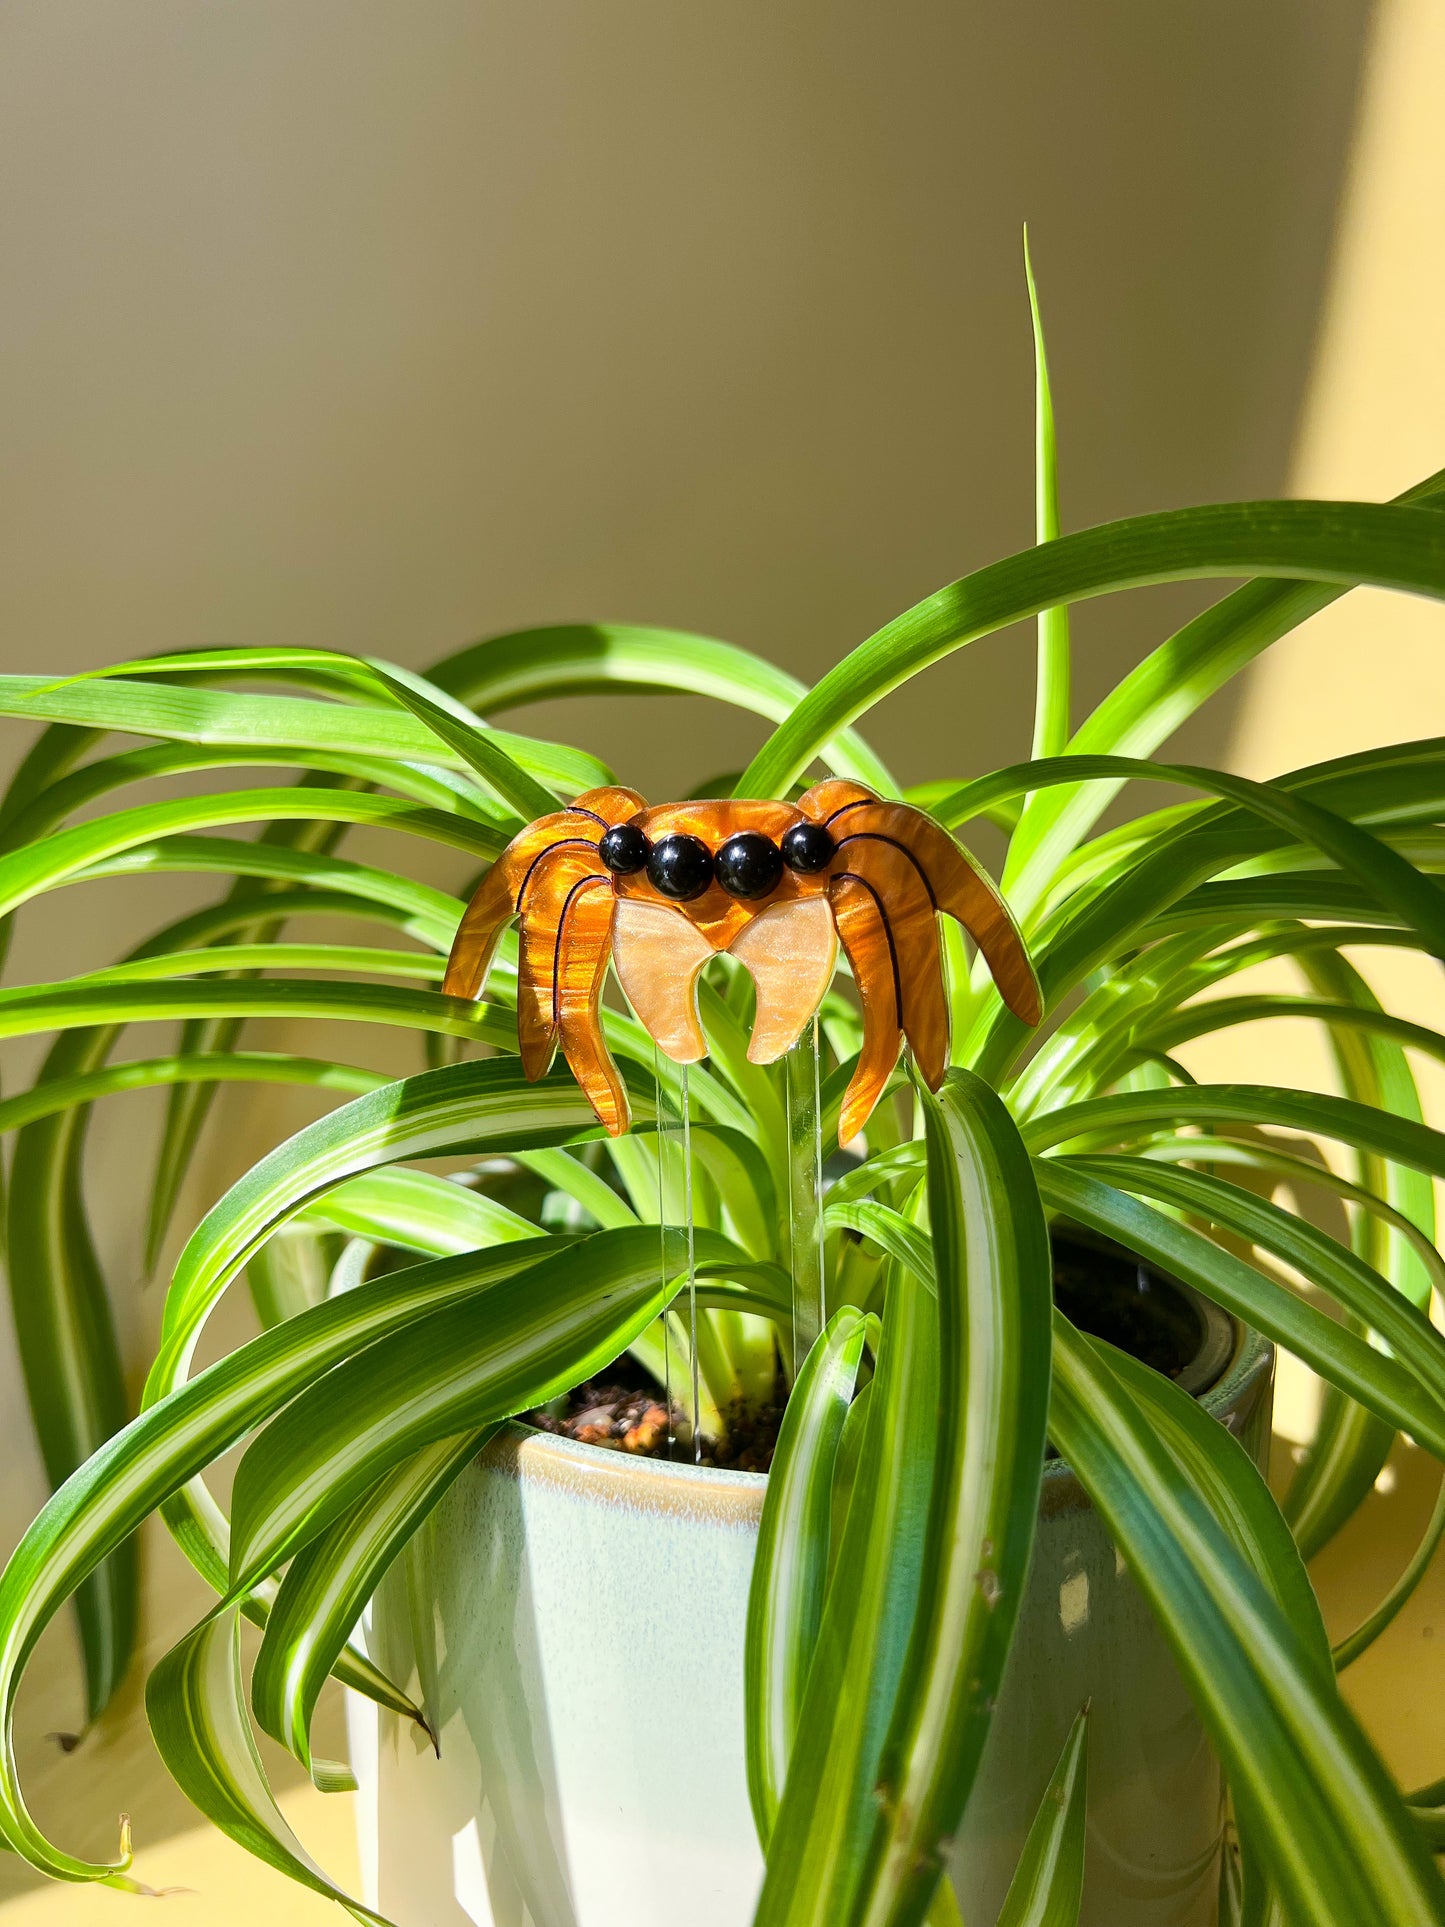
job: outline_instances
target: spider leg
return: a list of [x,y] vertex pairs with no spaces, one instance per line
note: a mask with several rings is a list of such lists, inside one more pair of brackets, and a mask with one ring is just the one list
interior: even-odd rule
[[798,800],[797,806],[804,816],[815,822],[829,825],[834,815],[844,809],[859,803],[877,804],[880,800],[874,792],[851,779],[833,777],[823,779],[809,788]]
[[597,885],[606,885],[609,908],[611,900],[610,879],[592,845],[568,841],[556,842],[532,863],[518,898],[519,930],[516,1008],[519,1051],[525,1076],[533,1080],[543,1077],[551,1066],[561,1034],[561,974],[565,929],[580,898],[597,893]]
[[500,936],[511,918],[519,913],[521,897],[537,861],[551,849],[562,844],[595,848],[605,830],[646,806],[639,793],[616,785],[580,794],[572,808],[546,814],[521,830],[487,872],[465,910],[455,937],[443,982],[443,992],[470,1000],[480,995]]
[[926,881],[906,851],[873,836],[846,836],[839,838],[835,881],[849,875],[870,891],[878,908],[897,990],[899,1020],[925,1082],[935,1090],[942,1081],[948,1062],[949,1015],[943,976],[938,924],[934,900]]
[[480,995],[502,931],[519,909],[519,899],[537,862],[550,850],[563,845],[594,850],[605,826],[589,813],[564,810],[541,816],[517,835],[487,871],[464,913],[453,944],[443,982],[444,993],[470,999]]
[[[602,1040],[597,1007],[610,946],[611,880],[596,851],[603,832],[646,806],[638,792],[611,785],[579,795],[572,808],[544,815],[517,835],[487,873],[464,913],[451,951],[443,985],[445,993],[471,999],[481,994],[501,933],[514,916],[520,919],[517,995],[518,1046],[524,1073],[534,1081],[547,1073],[560,1040],[583,1088],[609,1130],[620,1132],[627,1124],[626,1097]],[[599,949],[595,933],[600,922],[604,935]]]
[[501,934],[515,912],[514,892],[504,856],[492,864],[465,910],[451,948],[442,985],[444,993],[471,1001],[481,994]]
[[556,996],[560,1042],[569,1068],[610,1136],[619,1136],[628,1128],[630,1113],[627,1092],[604,1040],[601,1028],[600,999],[611,949],[613,900],[609,882],[603,877],[585,878],[573,887],[563,911],[557,934]]
[[906,804],[879,800],[860,785],[843,779],[827,779],[807,792],[798,805],[812,820],[824,822],[840,844],[865,835],[903,850],[914,863],[938,910],[953,916],[975,939],[1007,1007],[1026,1024],[1038,1024],[1042,1014],[1042,997],[1029,955],[1005,902],[986,874],[952,835],[926,813]]
[[1028,1026],[1038,1025],[1043,1015],[1042,992],[1028,951],[1006,903],[988,878],[946,832],[940,831],[952,847],[951,854],[940,852],[939,862],[929,864],[928,875],[940,909],[954,917],[974,939],[1007,1008]]
[[839,1126],[839,1144],[847,1144],[861,1131],[883,1093],[895,1067],[902,1041],[900,976],[883,907],[872,886],[860,878],[846,873],[836,876],[829,885],[829,900],[840,940],[853,973],[863,1011],[864,1035],[858,1063],[843,1098]]

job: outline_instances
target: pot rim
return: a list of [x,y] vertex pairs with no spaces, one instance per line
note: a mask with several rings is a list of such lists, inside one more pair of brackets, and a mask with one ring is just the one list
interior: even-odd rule
[[[761,1511],[769,1475],[630,1454],[544,1432],[513,1419],[504,1424],[478,1457],[488,1468],[516,1478],[538,1479],[596,1503],[718,1521],[720,1516],[740,1526],[754,1524]],[[1275,1348],[1271,1341],[1232,1317],[1235,1339],[1232,1354],[1220,1375],[1196,1399],[1210,1415],[1236,1434],[1245,1426],[1272,1382]],[[1090,1503],[1066,1461],[1051,1457],[1042,1470],[1041,1513],[1050,1515]]]

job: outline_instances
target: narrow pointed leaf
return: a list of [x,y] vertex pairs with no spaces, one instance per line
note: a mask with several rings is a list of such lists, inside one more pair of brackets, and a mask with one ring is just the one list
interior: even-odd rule
[[[1100,701],[1067,746],[1071,754],[1151,755],[1208,699],[1271,645],[1346,592],[1342,587],[1320,582],[1263,580],[1249,583],[1220,600],[1157,647]],[[1027,919],[1062,860],[1081,841],[1117,792],[1117,785],[1106,781],[1057,790],[1033,809],[1016,842],[1011,898],[1016,914]],[[1399,503],[1438,507],[1445,502],[1445,471],[1440,471],[1395,498]]]
[[[176,684],[126,681],[110,670],[96,677],[60,682],[37,676],[0,676],[0,714],[79,724],[84,727],[202,744],[332,749],[390,761],[412,761],[452,768],[466,768],[466,759],[419,719],[390,708],[366,707],[286,696],[261,696]],[[609,781],[607,767],[583,752],[495,731],[497,748],[538,778],[573,794]]]
[[1334,1668],[1320,1606],[1299,1551],[1262,1473],[1235,1437],[1180,1387],[1126,1353],[1094,1340],[1121,1386],[1126,1390],[1240,1554],[1266,1586],[1294,1630],[1303,1656],[1313,1661],[1322,1680],[1330,1681]]
[[[770,662],[730,643],[675,630],[617,624],[578,624],[524,630],[487,639],[443,660],[428,671],[428,680],[486,714],[563,695],[673,693],[684,684],[691,693],[743,708],[779,724],[786,720],[806,691],[804,685]],[[886,767],[855,730],[845,729],[825,746],[824,759],[832,769],[891,797],[898,789]]]
[[1430,1518],[1405,1568],[1380,1602],[1333,1650],[1334,1665],[1341,1672],[1371,1646],[1397,1617],[1414,1593],[1431,1566],[1445,1533],[1445,1480],[1442,1481]]
[[828,1927],[850,1916],[877,1812],[874,1794],[883,1743],[893,1714],[917,1606],[922,1543],[932,1479],[937,1385],[937,1315],[935,1298],[907,1274],[895,1273],[889,1278],[877,1368],[869,1387],[867,1417],[860,1458],[782,1797],[775,1820],[754,1927]]
[[438,1256],[458,1254],[499,1243],[537,1237],[538,1227],[495,1199],[460,1183],[409,1169],[383,1167],[351,1179],[328,1191],[305,1215],[311,1220],[333,1226],[352,1235]]
[[927,1136],[929,1214],[936,1274],[940,1343],[940,1378],[935,1469],[915,1627],[879,1775],[879,1815],[857,1919],[867,1927],[913,1927],[928,1911],[975,1779],[1021,1602],[1037,1518],[1048,1408],[1052,1263],[1044,1213],[1017,1128],[995,1092],[967,1072],[951,1071],[936,1100],[922,1097]]
[[1075,1718],[1030,1830],[996,1927],[1077,1927],[1083,1888],[1086,1829],[1088,1709],[1086,1705]]
[[252,1672],[251,1697],[257,1723],[312,1772],[310,1728],[319,1694],[368,1602],[398,1552],[480,1450],[487,1433],[470,1432],[458,1438],[439,1440],[391,1471],[293,1559],[278,1590]]
[[1224,1227],[1248,1243],[1273,1253],[1386,1340],[1395,1358],[1445,1410],[1445,1339],[1428,1317],[1355,1254],[1303,1218],[1222,1179],[1143,1158],[1089,1157],[1056,1161],[1072,1171],[1092,1175],[1133,1194],[1148,1197]]
[[483,726],[463,706],[428,684],[425,678],[374,659],[369,663],[381,686],[462,759],[501,800],[515,809],[523,823],[558,809],[560,801],[557,793],[536,780],[495,741],[495,732]]
[[342,1366],[291,1404],[248,1449],[238,1467],[232,1496],[231,1593],[237,1597],[322,1530],[406,1456],[462,1430],[476,1431],[564,1392],[616,1357],[665,1308],[687,1256],[683,1233],[668,1228],[661,1235],[661,1263],[668,1276],[659,1277],[659,1236],[650,1226],[596,1234],[542,1261],[521,1279],[499,1283],[480,1300],[440,1310]]
[[1220,1753],[1230,1783],[1247,1803],[1250,1824],[1294,1927],[1408,1927],[1445,1920],[1445,1887],[1381,1763],[1365,1741],[1333,1685],[1302,1651],[1293,1629],[1262,1582],[1241,1557],[1097,1349],[1056,1312],[1051,1434],[1079,1478],[1158,1618]]
[[0,914],[8,913],[32,897],[106,860],[158,837],[222,826],[299,817],[388,828],[431,839],[488,861],[499,853],[505,839],[480,822],[379,795],[338,791],[314,792],[297,787],[276,790],[261,789],[173,799],[112,812],[0,857]]
[[304,1887],[346,1906],[357,1918],[387,1925],[385,1920],[335,1886],[308,1855],[276,1807],[246,1714],[240,1668],[239,1615],[225,1610],[204,1621],[159,1662],[146,1685],[147,1716],[156,1745],[172,1777],[206,1818],[244,1848]]
[[781,1794],[822,1615],[828,1572],[835,1458],[855,1388],[867,1330],[865,1315],[846,1305],[835,1312],[799,1369],[786,1407],[769,1476],[749,1596],[745,1664],[748,1785],[759,1838],[766,1847]]
[[[1038,617],[1037,684],[1032,754],[1038,759],[1063,753],[1070,731],[1071,674],[1069,617],[1067,604],[1043,610]],[[1026,227],[1024,235],[1025,270],[1033,335],[1035,370],[1035,536],[1039,544],[1056,539],[1060,533],[1056,439],[1052,396],[1035,278]]]
[[[37,1868],[61,1879],[92,1880],[108,1877],[112,1867],[79,1859],[52,1845],[28,1813],[19,1788],[12,1739],[13,1708],[24,1666],[43,1630],[89,1573],[167,1499],[303,1389],[338,1363],[461,1295],[484,1292],[557,1251],[556,1235],[419,1266],[386,1276],[326,1302],[245,1344],[152,1405],[102,1445],[47,1502],[0,1576],[0,1730],[0,1833]],[[224,1587],[224,1560],[217,1576]]]
[[1040,1159],[1034,1163],[1040,1191],[1047,1204],[1123,1245],[1166,1272],[1181,1277],[1235,1315],[1289,1349],[1321,1375],[1399,1429],[1407,1432],[1436,1457],[1445,1460],[1445,1411],[1411,1371],[1279,1284],[1188,1226],[1060,1160]]
[[1185,1090],[1126,1092],[1102,1096],[1062,1107],[1024,1124],[1024,1135],[1032,1150],[1039,1151],[1074,1138],[1105,1132],[1123,1143],[1156,1129],[1216,1123],[1261,1125],[1334,1138],[1435,1176],[1445,1177],[1445,1135],[1412,1119],[1395,1117],[1347,1099],[1321,1093],[1297,1092],[1261,1085],[1194,1085]]
[[961,646],[1049,607],[1144,584],[1174,580],[1266,574],[1339,583],[1367,582],[1436,597],[1445,596],[1445,523],[1428,508],[1356,503],[1274,502],[1215,505],[1135,518],[1066,536],[995,563],[939,591],[889,623],[845,658],[802,700],[742,775],[739,795],[781,795],[833,735],[916,673]]

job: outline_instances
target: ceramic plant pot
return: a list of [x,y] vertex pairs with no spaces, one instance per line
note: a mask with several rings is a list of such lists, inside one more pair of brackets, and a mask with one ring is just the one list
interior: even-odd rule
[[[412,1724],[353,1701],[354,1760],[362,1786],[364,1897],[401,1927],[611,1927],[636,1919],[681,1919],[693,1927],[747,1927],[763,1870],[745,1787],[742,1670],[747,1595],[765,1478],[638,1459],[511,1426],[460,1480],[389,1576],[372,1609],[368,1645],[390,1674],[421,1695],[441,1737],[440,1759]],[[965,1919],[993,1922],[1040,1794],[1077,1707],[1092,1698],[1085,1927],[1214,1927],[1222,1824],[1219,1769],[1172,1659],[1128,1573],[1068,1468],[1056,1460],[1046,1470],[1038,1536],[1012,1658],[952,1871]],[[1272,1351],[1217,1317],[1195,1364],[1216,1376],[1202,1402],[1260,1455],[1268,1439]]]

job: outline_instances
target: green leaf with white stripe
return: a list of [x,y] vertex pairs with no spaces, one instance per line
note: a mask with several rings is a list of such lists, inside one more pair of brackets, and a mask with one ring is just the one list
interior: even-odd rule
[[1187,1225],[1064,1161],[1044,1158],[1035,1161],[1039,1190],[1050,1207],[1122,1244],[1169,1275],[1179,1277],[1304,1360],[1311,1368],[1397,1428],[1410,1434],[1435,1457],[1445,1460],[1445,1408],[1412,1367],[1379,1351],[1325,1313]]
[[935,1469],[912,1642],[879,1772],[877,1825],[856,1913],[860,1927],[913,1927],[928,1911],[974,1782],[1021,1602],[1038,1512],[1048,1410],[1052,1261],[1044,1214],[1026,1150],[998,1094],[967,1072],[951,1071],[935,1100],[920,1092],[926,1128],[929,1215],[937,1286],[940,1372]]
[[[617,1357],[669,1304],[687,1255],[684,1235],[670,1228],[661,1234],[662,1278],[659,1274],[659,1234],[650,1226],[594,1234],[541,1261],[522,1278],[497,1284],[482,1300],[445,1307],[338,1367],[288,1406],[247,1449],[236,1472],[232,1498],[230,1594],[238,1598],[333,1521],[399,1461],[462,1430],[477,1431],[565,1392]],[[724,1242],[700,1231],[693,1242],[706,1259]]]
[[[1150,756],[1208,699],[1273,643],[1346,593],[1341,587],[1323,582],[1262,580],[1249,583],[1221,599],[1157,647],[1103,698],[1070,740],[1068,753]],[[1026,922],[1068,853],[1085,837],[1117,792],[1117,784],[1103,781],[1058,790],[1032,807],[1010,850],[1011,904]],[[1396,498],[1399,503],[1438,507],[1445,502],[1445,471],[1439,471]]]
[[111,812],[0,856],[0,914],[8,914],[26,901],[108,860],[160,837],[243,824],[299,819],[360,825],[400,832],[461,850],[481,861],[491,861],[505,845],[506,838],[480,821],[379,794],[296,788],[258,789],[171,799]]
[[938,1322],[935,1297],[908,1275],[894,1272],[888,1280],[876,1372],[868,1387],[866,1424],[842,1541],[828,1593],[784,1790],[774,1824],[754,1927],[832,1927],[854,1904],[876,1812],[875,1792],[881,1751],[895,1704],[917,1607],[922,1544],[933,1472],[937,1404]]
[[[1066,603],[1042,611],[1038,618],[1036,695],[1032,754],[1036,759],[1063,753],[1070,733],[1071,662],[1069,612]],[[1024,261],[1033,336],[1035,375],[1035,535],[1038,543],[1054,540],[1060,535],[1056,438],[1053,404],[1035,276],[1025,226]]]
[[[266,750],[330,751],[394,762],[410,761],[453,769],[468,768],[468,759],[420,719],[391,708],[314,701],[290,696],[261,696],[185,685],[123,680],[114,669],[95,676],[60,682],[40,676],[0,676],[0,714],[204,745],[250,749],[264,762]],[[496,748],[536,779],[573,794],[610,781],[606,766],[582,751],[495,731]],[[167,674],[181,674],[184,664],[176,659],[156,666]],[[233,667],[238,676],[258,673],[244,661]],[[214,665],[216,651],[201,660]]]
[[1382,1765],[1270,1592],[1237,1550],[1099,1350],[1056,1313],[1051,1434],[1090,1497],[1164,1631],[1223,1761],[1230,1784],[1247,1805],[1251,1832],[1295,1927],[1418,1927],[1445,1920],[1445,1887]]
[[[487,713],[566,695],[671,694],[684,684],[690,693],[741,708],[779,724],[784,721],[806,693],[806,687],[782,669],[737,645],[687,632],[625,624],[573,624],[513,632],[487,639],[439,662],[428,673],[429,682]],[[836,771],[891,797],[898,789],[886,767],[856,731],[844,729],[825,745],[822,758]]]
[[1033,1820],[996,1927],[1077,1927],[1083,1889],[1086,1835],[1088,1705],[1077,1714]]
[[1185,1089],[1120,1092],[1080,1101],[1027,1121],[1022,1128],[1031,1151],[1042,1151],[1075,1138],[1107,1135],[1114,1143],[1130,1143],[1156,1130],[1202,1125],[1245,1125],[1294,1130],[1305,1136],[1323,1136],[1435,1176],[1445,1177],[1445,1135],[1415,1120],[1393,1116],[1345,1098],[1264,1086],[1195,1084]]
[[1393,1622],[1412,1597],[1431,1566],[1445,1533],[1445,1478],[1442,1479],[1432,1513],[1403,1571],[1371,1612],[1332,1649],[1336,1670],[1342,1671],[1360,1657]]
[[1304,1219],[1236,1185],[1207,1174],[1160,1164],[1149,1158],[1089,1157],[1054,1161],[1053,1167],[1094,1176],[1135,1195],[1145,1196],[1222,1227],[1249,1244],[1274,1254],[1385,1340],[1395,1358],[1445,1412],[1445,1339],[1428,1317],[1354,1253]]
[[[487,1292],[555,1254],[565,1242],[554,1235],[425,1264],[377,1279],[301,1313],[232,1352],[148,1408],[100,1447],[48,1502],[21,1541],[0,1580],[0,1832],[32,1865],[60,1879],[105,1879],[113,1868],[75,1858],[53,1845],[29,1815],[20,1790],[12,1736],[13,1706],[26,1663],[43,1631],[85,1578],[153,1512],[291,1399],[333,1367],[458,1298]],[[225,1562],[221,1558],[218,1591],[225,1586]]]
[[257,1723],[312,1772],[310,1728],[319,1694],[378,1584],[402,1547],[485,1443],[486,1432],[468,1432],[456,1438],[438,1440],[390,1471],[292,1559],[276,1595],[252,1672],[251,1699]]
[[1330,1647],[1319,1603],[1296,1543],[1262,1473],[1237,1439],[1176,1384],[1124,1352],[1095,1339],[1095,1347],[1153,1427],[1155,1433],[1240,1554],[1267,1587],[1294,1631],[1304,1657],[1312,1660],[1324,1681],[1334,1676]]
[[821,1621],[828,1576],[836,1453],[853,1396],[869,1323],[858,1310],[846,1305],[834,1313],[799,1369],[780,1428],[761,1519],[749,1596],[745,1654],[748,1790],[760,1840],[766,1849],[781,1793]]
[[1341,584],[1367,583],[1445,598],[1445,521],[1430,509],[1365,503],[1265,502],[1213,505],[1133,518],[1066,536],[982,568],[904,612],[853,651],[814,687],[754,759],[739,782],[739,795],[781,795],[833,735],[919,671],[970,642],[1047,608],[1152,582],[1266,574]]
[[222,1610],[204,1621],[158,1662],[147,1683],[146,1712],[155,1744],[173,1778],[203,1815],[245,1849],[301,1885],[348,1908],[356,1918],[390,1927],[386,1920],[334,1885],[301,1845],[276,1806],[246,1713],[240,1663],[238,1613]]
[[304,1214],[309,1221],[328,1224],[357,1237],[438,1256],[457,1254],[499,1243],[536,1237],[539,1227],[499,1201],[461,1182],[403,1168],[383,1167],[346,1181],[330,1191]]

